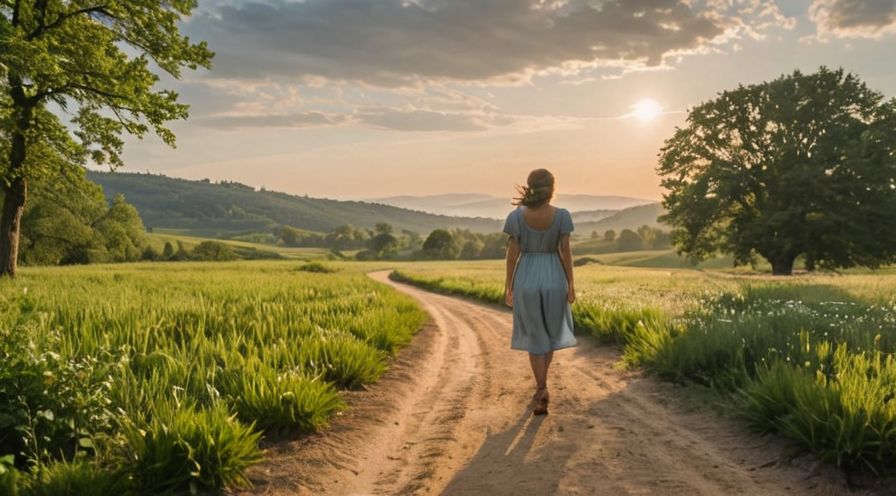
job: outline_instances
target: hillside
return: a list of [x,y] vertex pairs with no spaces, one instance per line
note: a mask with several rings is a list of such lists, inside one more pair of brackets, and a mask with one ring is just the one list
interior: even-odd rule
[[[482,194],[468,194],[457,193],[423,196],[397,196],[374,199],[369,201],[438,214],[468,217],[485,217],[499,219],[503,219],[513,207],[510,198],[498,197]],[[591,211],[615,211],[639,205],[651,203],[651,200],[617,196],[574,194],[558,194],[552,203],[557,206],[567,208],[570,212]]]
[[380,222],[390,223],[396,230],[409,230],[425,235],[437,228],[462,228],[481,233],[499,232],[501,228],[500,221],[491,219],[451,217],[409,210],[382,204],[303,197],[271,191],[256,191],[250,187],[236,183],[215,184],[207,181],[193,181],[148,174],[88,171],[88,178],[102,186],[107,197],[122,193],[138,210],[147,228],[168,229],[202,237],[225,237],[248,232],[269,232],[282,224],[312,231],[327,232],[346,224],[370,229]]
[[653,227],[659,227],[667,230],[670,228],[656,219],[665,212],[660,203],[652,203],[650,204],[637,206],[624,209],[602,219],[591,222],[582,222],[576,224],[576,230],[580,235],[596,231],[600,233],[610,229],[618,231],[625,229],[635,229],[643,225],[647,225]]

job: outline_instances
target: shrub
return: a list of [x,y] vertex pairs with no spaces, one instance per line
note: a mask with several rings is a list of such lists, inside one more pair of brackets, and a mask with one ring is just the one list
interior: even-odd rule
[[226,486],[247,487],[251,484],[244,474],[244,470],[261,459],[261,453],[258,447],[260,433],[255,432],[253,426],[241,423],[221,405],[205,410],[200,410],[184,405],[177,407],[159,404],[147,424],[141,426],[130,424],[125,426],[124,433],[127,440],[127,468],[139,490],[144,493],[179,493],[220,490]]

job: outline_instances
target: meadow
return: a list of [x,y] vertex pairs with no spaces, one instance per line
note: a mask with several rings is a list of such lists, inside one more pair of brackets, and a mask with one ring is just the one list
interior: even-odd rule
[[[577,301],[572,310],[578,334],[589,333],[600,341],[621,346],[624,366],[644,368],[667,380],[705,385],[718,392],[728,407],[761,433],[776,433],[792,441],[801,450],[808,451],[850,473],[857,471],[891,475],[896,468],[896,297],[896,274],[891,269],[776,278],[733,271],[707,271],[619,267],[591,264],[576,268]],[[490,303],[503,303],[503,262],[431,263],[400,266],[393,278],[438,291],[471,297]]]
[[216,263],[155,263],[23,269],[17,279],[0,282],[0,494],[32,494],[197,493],[247,485],[245,469],[260,459],[259,439],[306,433],[322,427],[345,405],[340,392],[377,381],[393,356],[421,326],[426,317],[410,299],[368,279],[358,266],[335,269],[314,262],[258,262]]

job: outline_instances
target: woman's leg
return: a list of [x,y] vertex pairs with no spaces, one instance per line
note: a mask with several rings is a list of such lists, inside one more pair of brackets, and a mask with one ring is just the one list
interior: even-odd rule
[[536,383],[537,390],[542,390],[546,389],[547,371],[548,360],[547,359],[548,354],[544,354],[538,355],[530,353],[529,355],[530,363]]

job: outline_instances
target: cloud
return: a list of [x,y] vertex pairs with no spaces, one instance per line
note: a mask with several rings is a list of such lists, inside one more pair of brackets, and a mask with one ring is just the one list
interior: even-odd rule
[[[766,0],[564,0],[549,2],[537,0],[307,0],[301,2],[274,0],[264,3],[256,1],[213,6],[195,15],[185,27],[192,37],[206,40],[217,53],[212,77],[250,78],[254,79],[277,78],[358,82],[381,87],[407,87],[435,81],[456,81],[468,83],[526,81],[532,74],[547,71],[575,73],[605,63],[660,66],[666,56],[694,53],[747,32],[786,22],[773,2]],[[758,28],[749,23],[758,19]]]
[[818,39],[825,40],[833,37],[844,38],[867,38],[876,39],[888,34],[896,33],[896,0],[814,0],[809,9],[809,17],[816,25]]
[[214,128],[223,129],[234,129],[252,127],[275,127],[296,128],[337,125],[347,122],[348,117],[337,114],[326,114],[318,112],[300,112],[288,114],[223,114],[207,116],[197,121],[203,125]]
[[439,112],[427,110],[402,110],[385,108],[373,111],[363,111],[356,114],[358,122],[378,128],[402,131],[453,131],[457,132],[485,130],[489,124],[475,114],[458,112],[454,113]]

